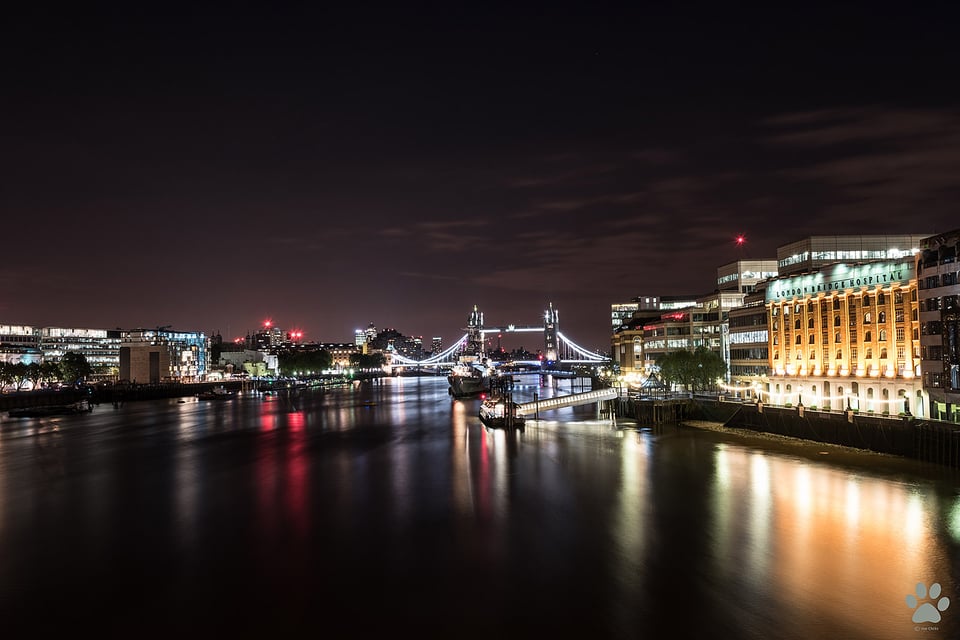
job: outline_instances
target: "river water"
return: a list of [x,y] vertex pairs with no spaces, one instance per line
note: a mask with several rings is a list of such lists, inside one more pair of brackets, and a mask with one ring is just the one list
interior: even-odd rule
[[[477,418],[478,400],[451,400],[443,378],[393,378],[374,383],[274,397],[249,392],[231,401],[163,400],[99,406],[87,415],[0,421],[0,626],[20,637],[89,631],[100,637],[382,637],[386,634],[438,638],[838,638],[851,639],[954,638],[960,633],[960,501],[957,472],[887,456],[688,427],[651,427],[599,418],[593,405],[546,412],[520,432],[484,429]],[[516,392],[519,399],[570,393],[569,382],[539,387],[535,378]],[[937,623],[911,620],[919,608],[942,616]],[[920,583],[927,587],[912,608],[906,601]]]

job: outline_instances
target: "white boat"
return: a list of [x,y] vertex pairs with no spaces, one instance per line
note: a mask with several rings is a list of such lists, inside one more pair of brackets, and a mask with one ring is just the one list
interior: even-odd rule
[[493,397],[483,401],[479,410],[479,417],[481,421],[485,426],[495,428],[522,428],[524,424],[524,419],[516,414],[517,403],[498,397]]

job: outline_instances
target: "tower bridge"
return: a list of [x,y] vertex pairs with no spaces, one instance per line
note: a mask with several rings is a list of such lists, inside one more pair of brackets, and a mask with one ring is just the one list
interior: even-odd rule
[[517,364],[525,364],[537,366],[571,364],[601,364],[609,361],[609,356],[583,348],[559,331],[559,312],[550,302],[548,308],[543,313],[543,323],[539,325],[527,325],[505,324],[501,326],[485,326],[483,314],[475,304],[470,313],[464,335],[453,345],[440,353],[422,360],[416,360],[393,353],[391,367],[439,367],[452,366],[464,358],[476,361],[488,360],[492,354],[486,352],[486,334],[518,333],[523,332],[543,332],[543,360],[512,361]]

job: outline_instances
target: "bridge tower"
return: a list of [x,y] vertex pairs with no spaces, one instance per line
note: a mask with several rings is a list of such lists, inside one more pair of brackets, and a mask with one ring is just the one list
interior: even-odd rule
[[477,305],[474,305],[473,310],[468,319],[466,330],[467,334],[466,342],[462,351],[462,355],[475,356],[481,361],[485,355],[485,350],[483,330],[483,313],[479,311]]
[[544,357],[546,361],[550,361],[559,362],[558,324],[559,326],[558,311],[554,309],[551,301],[548,309],[544,313],[544,334],[545,342]]

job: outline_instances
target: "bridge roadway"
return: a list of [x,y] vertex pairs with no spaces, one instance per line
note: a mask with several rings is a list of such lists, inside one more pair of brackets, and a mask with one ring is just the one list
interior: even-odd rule
[[516,411],[516,416],[524,416],[534,414],[538,412],[572,406],[613,399],[618,397],[618,391],[613,388],[607,388],[563,396],[555,397],[518,404]]

